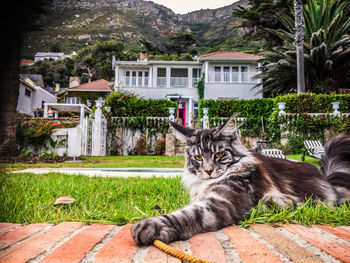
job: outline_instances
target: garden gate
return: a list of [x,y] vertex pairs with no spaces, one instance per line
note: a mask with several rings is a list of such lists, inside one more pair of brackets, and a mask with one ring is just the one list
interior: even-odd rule
[[81,131],[82,129],[81,137],[82,141],[81,142],[81,154],[88,156],[106,156],[106,147],[107,125],[107,121],[105,117],[102,113],[101,107],[102,105],[102,101],[96,101],[97,108],[94,114],[89,117],[84,118],[83,122],[81,124]]

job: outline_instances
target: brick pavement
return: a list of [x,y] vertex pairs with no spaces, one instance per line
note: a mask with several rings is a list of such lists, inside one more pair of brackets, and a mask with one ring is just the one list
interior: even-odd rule
[[[157,262],[180,263],[181,261],[164,253],[154,246],[146,247],[137,247],[131,237],[130,231],[131,223],[123,226],[96,224],[89,225],[79,222],[64,222],[56,225],[44,223],[39,224],[23,225],[7,223],[0,223],[0,263],[28,262],[32,263],[39,262],[53,263],[60,262],[72,263],[77,262],[87,263],[94,262],[157,263]],[[327,262],[350,262],[350,226],[333,227],[327,226],[314,226],[310,228],[299,225],[285,225],[281,227],[273,227],[269,225],[257,224],[251,226],[248,230],[234,226],[228,227],[220,231],[196,235],[191,240],[174,242],[172,246],[183,251],[208,260],[219,263],[242,262]]]

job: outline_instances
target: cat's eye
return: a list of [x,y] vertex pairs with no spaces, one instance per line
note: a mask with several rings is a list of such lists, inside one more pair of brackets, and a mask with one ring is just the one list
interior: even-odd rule
[[215,158],[219,158],[218,159],[222,157],[223,156],[223,152],[219,152],[215,153]]
[[203,159],[202,155],[195,155],[194,158],[198,161],[202,161]]

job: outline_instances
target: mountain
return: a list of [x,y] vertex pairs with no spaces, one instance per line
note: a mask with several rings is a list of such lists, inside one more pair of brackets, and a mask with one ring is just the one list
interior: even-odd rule
[[24,35],[22,53],[22,57],[31,58],[38,51],[47,51],[58,46],[61,51],[68,53],[98,41],[119,40],[134,48],[140,48],[139,40],[143,38],[160,47],[164,46],[170,37],[182,32],[191,32],[195,35],[199,49],[204,48],[208,41],[222,40],[237,35],[235,27],[239,24],[232,15],[232,11],[239,5],[246,5],[247,0],[242,0],[231,5],[213,10],[209,9],[195,11],[184,15],[175,14],[171,9],[150,1],[136,0],[53,0],[51,4],[45,7],[46,12],[33,24],[42,30],[28,32]]

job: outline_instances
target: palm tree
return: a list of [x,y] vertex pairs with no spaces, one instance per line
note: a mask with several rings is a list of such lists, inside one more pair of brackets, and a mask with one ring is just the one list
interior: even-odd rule
[[296,44],[297,60],[297,87],[298,93],[305,93],[305,89],[304,68],[304,56],[303,45],[304,41],[303,24],[303,18],[302,11],[303,9],[302,0],[294,0],[295,23],[295,40]]
[[[304,46],[303,44],[306,84],[306,90],[321,93],[326,92],[328,93],[336,91],[343,87],[347,87],[350,83],[350,39],[349,35],[350,31],[350,2],[346,2],[338,0],[308,0],[303,10],[304,24]],[[297,75],[296,69],[297,61],[297,54],[293,46],[295,37],[295,25],[292,17],[285,16],[281,16],[281,21],[288,30],[269,30],[285,41],[284,46],[276,49],[272,52],[265,54],[265,59],[261,60],[262,65],[261,69],[262,73],[258,76],[263,78],[263,82],[257,86],[263,85],[263,91],[270,95],[284,94],[291,92],[296,92],[297,82],[296,83]]]

